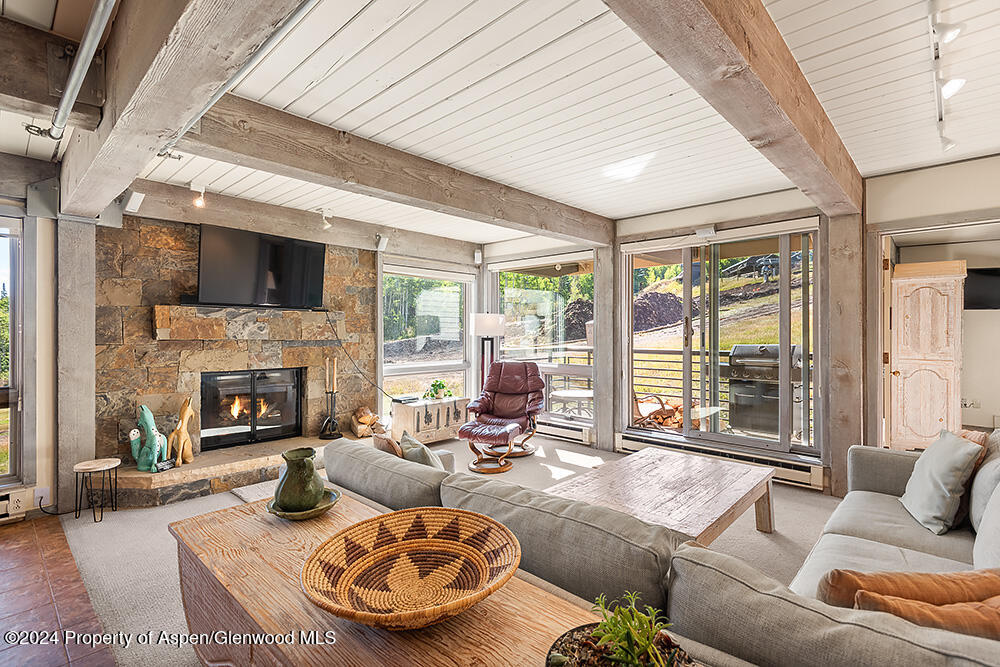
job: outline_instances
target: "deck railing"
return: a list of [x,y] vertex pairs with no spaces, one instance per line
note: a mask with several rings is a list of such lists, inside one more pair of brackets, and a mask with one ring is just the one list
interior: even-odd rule
[[[548,412],[574,419],[586,418],[592,414],[593,406],[591,402],[577,398],[566,400],[560,398],[560,390],[593,390],[593,349],[580,342],[534,347],[505,347],[502,354],[505,358],[537,362],[546,380],[546,404]],[[639,396],[653,394],[666,401],[671,400],[681,404],[683,397],[683,350],[659,348],[636,348],[632,352],[633,392]],[[722,429],[729,421],[729,379],[722,376],[719,380],[719,405],[722,409],[718,416]],[[702,385],[702,366],[695,358],[692,365],[693,396],[707,395],[709,391],[707,373],[704,379],[704,391]],[[719,364],[729,364],[729,350],[719,352]],[[814,401],[810,401],[810,426],[813,426]]]

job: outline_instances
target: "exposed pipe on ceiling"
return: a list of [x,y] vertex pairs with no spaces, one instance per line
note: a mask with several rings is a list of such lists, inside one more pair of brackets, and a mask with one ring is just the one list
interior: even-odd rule
[[45,133],[50,138],[58,141],[63,137],[70,113],[75,103],[101,39],[116,4],[116,0],[96,0],[93,7],[83,36],[78,48],[58,107],[53,116],[52,125]]
[[236,86],[243,77],[259,64],[271,49],[275,45],[287,35],[321,0],[304,0],[261,45],[230,78],[209,100],[178,132],[159,152],[158,156],[168,155],[176,144],[219,100]]

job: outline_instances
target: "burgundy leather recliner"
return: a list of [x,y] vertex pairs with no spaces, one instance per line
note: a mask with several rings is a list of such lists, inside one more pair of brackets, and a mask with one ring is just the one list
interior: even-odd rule
[[[544,409],[544,382],[535,362],[504,361],[492,363],[485,381],[481,395],[466,406],[469,411],[476,414],[476,418],[463,425],[459,431],[459,437],[468,440],[470,448],[477,458],[468,465],[471,471],[483,473],[499,473],[511,469],[512,463],[506,459],[533,454],[535,450],[534,446],[526,443],[536,430],[536,415]],[[523,433],[528,433],[520,442],[514,440]],[[485,445],[484,451],[476,447],[476,443]]]

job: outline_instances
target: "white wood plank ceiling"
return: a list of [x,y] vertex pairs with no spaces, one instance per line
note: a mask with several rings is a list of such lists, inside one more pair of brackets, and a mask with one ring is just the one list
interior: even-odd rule
[[934,78],[928,22],[930,3],[926,0],[764,0],[769,11],[863,175],[869,176],[1000,152],[1000,114],[995,110],[1000,100],[1000,0],[943,0],[939,5],[943,22],[967,24],[956,40],[941,46],[942,76],[967,78],[965,88],[944,103],[946,135],[958,144],[946,153],[938,136]]
[[790,182],[754,149],[598,0],[324,0],[235,88],[235,94],[467,171],[614,218],[791,187]]
[[[517,239],[530,235],[481,222],[344,191],[262,171],[201,157],[185,155],[179,160],[165,157],[154,159],[139,177],[186,187],[205,187],[206,193],[214,193],[299,209],[317,211],[328,210],[330,215],[479,243]],[[211,206],[211,194],[206,195],[207,206]]]
[[28,124],[44,128],[51,127],[51,118],[35,118],[10,111],[0,110],[0,152],[9,153],[41,160],[50,161],[61,159],[74,129],[68,126],[63,141],[57,142],[47,137],[29,135],[25,128]]

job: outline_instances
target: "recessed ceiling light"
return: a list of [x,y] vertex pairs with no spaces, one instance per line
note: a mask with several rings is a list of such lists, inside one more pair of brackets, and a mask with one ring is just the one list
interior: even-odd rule
[[957,23],[953,24],[947,23],[935,23],[933,27],[936,34],[942,44],[947,44],[955,40],[966,27],[964,23]]
[[946,100],[949,99],[959,92],[966,83],[966,79],[962,78],[952,78],[941,84],[941,92],[942,98]]

